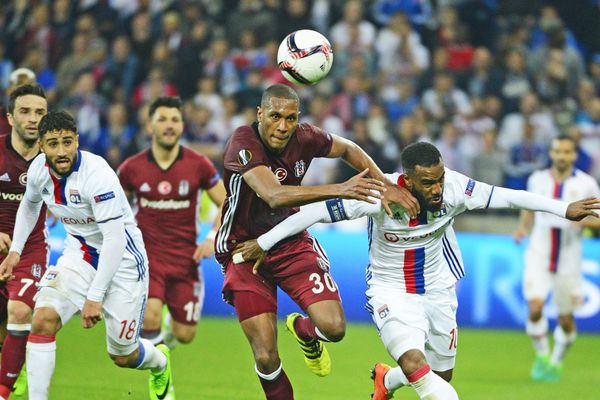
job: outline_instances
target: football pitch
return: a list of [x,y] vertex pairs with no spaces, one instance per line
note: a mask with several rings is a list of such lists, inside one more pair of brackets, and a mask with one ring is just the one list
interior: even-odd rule
[[[453,383],[462,399],[493,400],[524,400],[535,399],[554,400],[596,400],[600,397],[597,384],[600,376],[600,336],[580,335],[567,357],[567,367],[560,383],[533,383],[527,378],[534,353],[529,340],[523,332],[507,331],[485,331],[464,329],[460,332],[457,363]],[[253,368],[253,360],[245,338],[235,319],[203,318],[195,341],[190,345],[177,347],[172,354],[177,400],[218,399],[260,400],[264,398]],[[147,372],[121,369],[114,367],[105,353],[104,326],[100,325],[91,330],[81,328],[79,317],[75,317],[58,335],[57,365],[50,394],[51,400],[147,399]],[[350,324],[345,338],[341,343],[328,345],[332,360],[332,372],[329,377],[321,378],[312,375],[304,365],[300,350],[280,322],[279,346],[284,367],[294,386],[296,399],[315,400],[338,400],[370,399],[371,383],[369,370],[376,361],[391,362],[372,325],[365,324]],[[395,399],[418,399],[411,388],[404,388],[396,392]]]

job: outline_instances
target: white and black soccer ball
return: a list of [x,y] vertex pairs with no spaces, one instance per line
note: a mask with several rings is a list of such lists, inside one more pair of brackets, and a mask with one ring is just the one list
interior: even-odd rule
[[278,50],[277,59],[278,66],[286,79],[293,83],[304,85],[313,85],[326,77],[331,68],[333,61],[333,54],[331,46],[327,38],[318,32],[311,30],[299,30],[289,34],[281,43]]

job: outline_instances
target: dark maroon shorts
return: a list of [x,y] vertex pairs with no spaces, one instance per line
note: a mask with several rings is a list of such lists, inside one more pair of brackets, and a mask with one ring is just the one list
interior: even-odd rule
[[[35,297],[37,293],[40,280],[46,271],[47,257],[47,251],[40,252],[28,253],[21,257],[20,262],[13,271],[14,278],[6,283],[6,289],[8,293],[8,298],[13,301],[20,301],[26,304],[33,309],[35,305]],[[4,259],[0,256],[0,262]]]
[[[264,313],[277,313],[277,287],[280,287],[297,304],[305,311],[309,305],[326,300],[340,300],[339,290],[329,272],[330,267],[328,258],[316,239],[310,236],[303,236],[288,241],[274,247],[268,254],[257,275],[251,273],[254,262],[248,263],[234,264],[231,260],[227,262],[223,290],[224,299],[235,307],[240,321]],[[237,294],[241,297],[236,299]]]
[[148,253],[149,261],[149,298],[155,298],[159,299],[168,306],[170,314],[174,320],[180,323],[188,325],[196,325],[200,316],[204,298],[204,282],[201,276],[201,271],[196,263],[190,258],[188,263],[182,263],[179,260],[179,265],[172,264],[158,256],[154,256]]

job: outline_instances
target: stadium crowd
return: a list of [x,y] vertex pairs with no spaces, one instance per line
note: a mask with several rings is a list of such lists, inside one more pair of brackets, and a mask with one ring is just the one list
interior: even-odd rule
[[[150,135],[145,126],[148,104],[159,95],[179,95],[184,101],[185,143],[221,164],[223,145],[236,127],[254,121],[262,90],[273,83],[285,83],[275,64],[278,44],[289,32],[307,27],[324,33],[334,45],[335,61],[329,77],[314,87],[298,88],[302,99],[303,121],[315,123],[339,135],[351,138],[367,151],[384,171],[397,171],[400,151],[416,140],[432,141],[440,150],[448,167],[483,181],[518,189],[525,187],[530,172],[548,165],[547,148],[552,138],[565,131],[579,141],[578,167],[600,179],[600,1],[585,0],[572,2],[497,0],[238,0],[136,0],[9,0],[0,4],[0,85],[5,89],[34,76],[47,92],[50,110],[66,109],[76,117],[82,147],[106,158],[115,169],[127,157],[150,145]],[[305,178],[306,185],[347,179],[352,172],[342,165],[326,159]],[[3,111],[0,132],[9,133]]]

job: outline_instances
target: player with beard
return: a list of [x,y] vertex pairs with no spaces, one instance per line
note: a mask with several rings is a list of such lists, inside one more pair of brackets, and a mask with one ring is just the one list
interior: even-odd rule
[[[198,265],[201,259],[211,257],[214,252],[214,239],[220,223],[220,209],[225,197],[225,189],[219,174],[211,161],[206,157],[183,145],[179,141],[184,129],[181,100],[177,97],[160,97],[150,105],[148,129],[152,134],[152,147],[125,160],[118,170],[119,179],[126,193],[135,195],[137,208],[136,219],[143,236],[149,258],[150,274],[149,296],[141,336],[156,344],[164,342],[171,347],[178,342],[190,343],[195,335],[204,297],[204,282]],[[206,191],[210,200],[218,207],[219,212],[214,221],[214,227],[203,242],[197,244],[199,200],[202,191]],[[167,305],[172,319],[165,333],[161,331],[162,310],[163,304]]]
[[594,210],[600,208],[600,200],[594,198],[568,203],[523,191],[516,191],[479,182],[446,168],[437,148],[429,143],[420,142],[408,146],[400,156],[404,173],[389,174],[388,178],[409,189],[421,204],[421,212],[417,218],[411,218],[402,209],[397,209],[391,219],[383,210],[378,199],[374,204],[362,201],[335,199],[307,205],[256,240],[247,241],[237,248],[234,255],[240,253],[244,260],[255,260],[254,271],[258,271],[267,251],[280,240],[303,230],[317,222],[332,222],[369,216],[369,264],[367,268],[367,308],[370,312],[385,346],[398,365],[395,369],[381,363],[376,364],[372,374],[375,384],[373,400],[391,399],[393,391],[404,385],[410,385],[415,389],[420,399],[457,399],[458,395],[450,383],[455,363],[458,332],[456,320],[457,299],[454,285],[465,274],[462,259],[452,224],[454,217],[467,210],[489,208],[520,208],[547,212],[572,220],[579,220],[594,214]]
[[[0,137],[0,264],[10,248],[18,206],[24,193],[27,179],[27,170],[33,159],[39,154],[38,133],[38,123],[47,112],[47,101],[42,87],[36,84],[31,85],[27,84],[14,89],[9,97],[7,118],[12,128],[10,134]],[[3,347],[0,371],[0,399],[7,399],[14,386],[14,395],[23,395],[26,389],[25,374],[20,375],[19,381],[15,383],[24,363],[27,339],[31,326],[32,311],[35,303],[33,298],[37,292],[37,285],[46,268],[48,253],[45,231],[45,222],[46,208],[44,205],[30,237],[24,249],[19,263],[13,271],[14,278],[5,283],[0,283],[0,298],[4,298],[8,301],[0,307],[0,314],[8,314],[6,319],[0,316],[0,321],[7,321],[7,334]]]
[[8,254],[0,266],[0,280],[12,280],[24,248],[38,220],[43,204],[61,221],[67,233],[63,253],[54,267],[48,269],[41,279],[27,344],[26,358],[30,400],[46,400],[56,361],[56,334],[76,313],[80,312],[83,328],[93,328],[100,320],[105,319],[107,353],[118,367],[151,370],[149,383],[150,399],[165,399],[172,383],[169,350],[165,345],[156,346],[139,336],[148,289],[147,260],[141,233],[135,223],[133,214],[115,173],[103,158],[79,149],[77,129],[73,118],[65,112],[47,113],[39,122],[39,142],[42,153],[33,160],[28,170],[27,186],[17,211],[12,243]]
[[[558,381],[561,377],[562,363],[568,349],[576,339],[576,328],[573,312],[583,303],[582,282],[582,228],[600,229],[600,218],[588,218],[575,224],[551,215],[529,211],[522,211],[519,226],[514,233],[515,241],[520,242],[531,230],[531,237],[525,255],[525,269],[523,283],[524,296],[528,303],[529,314],[526,324],[526,332],[531,337],[536,354],[535,360],[529,376],[535,381]],[[575,168],[574,164],[577,158],[577,150],[576,143],[572,137],[565,135],[553,139],[549,153],[552,163],[549,169],[533,172],[528,181],[528,190],[547,197],[567,201],[590,196],[600,196],[600,190],[596,181],[593,177]],[[550,291],[558,310],[558,323],[554,331],[554,347],[551,354],[548,338],[549,322],[543,314],[543,308]]]

